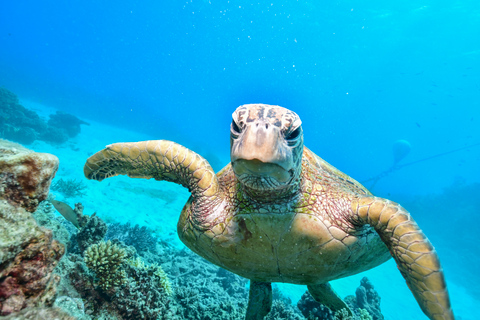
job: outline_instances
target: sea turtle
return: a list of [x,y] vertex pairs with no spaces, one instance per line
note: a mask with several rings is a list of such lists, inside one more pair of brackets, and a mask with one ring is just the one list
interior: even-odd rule
[[328,281],[359,273],[382,264],[392,256],[424,313],[431,319],[454,319],[439,259],[432,245],[407,211],[395,202],[373,196],[366,188],[304,147],[301,120],[297,114],[283,107],[260,104],[250,104],[238,107],[234,113],[230,130],[231,162],[217,174],[202,156],[174,142],[163,140],[112,144],[90,157],[85,164],[84,173],[87,178],[100,181],[109,177],[126,174],[130,177],[171,181],[188,188],[192,194],[181,213],[177,228],[179,236],[185,245],[208,261],[250,280],[249,300],[245,319],[262,319],[270,310],[272,302],[272,281],[306,285],[313,297],[335,311],[347,306],[331,289]]

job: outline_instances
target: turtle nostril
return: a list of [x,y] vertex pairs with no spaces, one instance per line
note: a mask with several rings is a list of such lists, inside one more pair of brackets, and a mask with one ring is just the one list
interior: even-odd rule
[[268,129],[268,124],[269,123],[265,124],[265,128]]

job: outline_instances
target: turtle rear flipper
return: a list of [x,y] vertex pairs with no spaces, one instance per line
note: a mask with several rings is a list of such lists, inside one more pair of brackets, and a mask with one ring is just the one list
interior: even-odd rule
[[362,197],[352,202],[353,220],[354,224],[369,224],[374,228],[387,246],[407,284],[412,292],[424,313],[432,320],[453,320],[454,318],[443,272],[441,268],[438,256],[434,248],[423,232],[405,209],[396,203],[378,197]]
[[346,310],[350,316],[353,316],[353,313],[349,306],[341,299],[333,289],[329,283],[320,284],[310,285],[307,286],[309,292],[316,301],[324,305],[334,312],[339,311],[343,309],[347,309]]
[[249,298],[247,310],[245,320],[263,320],[266,315],[271,311],[273,298],[272,297],[272,287],[270,282],[260,282],[252,280],[250,282]]
[[180,184],[189,189],[194,197],[211,197],[217,195],[219,188],[218,179],[208,161],[196,153],[174,142],[163,140],[153,140],[133,143],[118,143],[112,144],[88,158],[84,168],[84,173],[87,178],[102,181],[103,179],[119,175],[127,175],[133,178],[140,178],[171,181]]

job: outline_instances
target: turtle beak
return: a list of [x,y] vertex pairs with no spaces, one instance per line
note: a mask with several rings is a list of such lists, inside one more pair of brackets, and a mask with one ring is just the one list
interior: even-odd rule
[[244,132],[236,139],[232,141],[231,152],[231,160],[234,171],[237,175],[246,174],[261,176],[273,176],[283,182],[288,175],[288,180],[291,176],[288,172],[294,165],[291,149],[285,141],[279,128],[273,125],[268,122],[259,120],[255,123],[248,126]]
[[291,178],[291,173],[280,166],[276,164],[270,163],[265,163],[261,161],[256,159],[251,160],[237,159],[233,164],[233,170],[237,176],[241,176],[245,175],[261,177],[270,177],[275,179],[280,183],[287,183]]

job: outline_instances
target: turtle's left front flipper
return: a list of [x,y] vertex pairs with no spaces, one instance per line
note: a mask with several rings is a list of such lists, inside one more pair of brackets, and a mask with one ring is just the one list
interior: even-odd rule
[[352,202],[353,222],[359,224],[370,224],[377,232],[389,249],[409,287],[424,313],[432,320],[454,320],[444,277],[436,251],[422,231],[406,210],[396,203],[384,199],[373,197],[363,197]]
[[188,188],[194,197],[204,199],[214,197],[218,194],[219,186],[217,177],[206,159],[194,152],[174,142],[163,140],[129,143],[115,143],[89,157],[84,167],[84,173],[87,178],[100,181],[106,178],[118,175],[126,175],[130,177],[171,181]]

